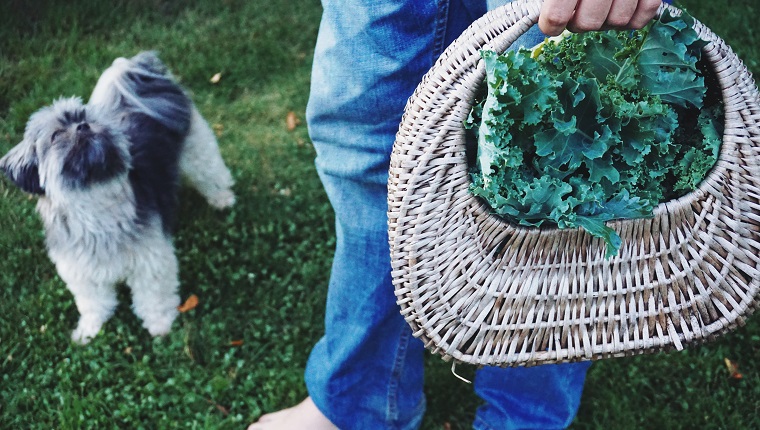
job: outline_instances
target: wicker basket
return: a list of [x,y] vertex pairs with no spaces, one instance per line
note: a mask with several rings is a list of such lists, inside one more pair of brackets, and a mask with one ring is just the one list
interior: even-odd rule
[[605,260],[603,243],[580,229],[533,229],[514,226],[491,214],[488,206],[468,192],[469,179],[463,125],[486,74],[478,53],[482,47],[501,52],[537,21],[541,0],[518,0],[486,15],[473,24],[443,54],[409,99],[392,154],[389,184],[389,233],[394,283],[401,312],[417,336],[434,352],[449,360],[480,365],[510,366],[587,360],[682,348],[687,344],[709,340],[740,324],[755,309],[760,275],[760,96],[748,70],[721,39],[698,21],[694,29],[709,43],[703,50],[719,80],[725,104],[725,131],[718,164],[695,192],[658,206],[652,219],[623,220],[610,223],[624,241],[618,256]]

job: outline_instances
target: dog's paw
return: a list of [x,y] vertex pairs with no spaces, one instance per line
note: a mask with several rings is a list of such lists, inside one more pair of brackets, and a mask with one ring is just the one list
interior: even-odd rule
[[80,318],[77,328],[72,332],[71,339],[75,342],[81,345],[85,345],[90,342],[91,339],[97,335],[101,328],[103,323],[98,321],[95,321],[83,318]]
[[236,200],[235,194],[229,189],[225,189],[218,192],[212,195],[208,196],[207,200],[210,205],[217,209],[225,209],[233,206]]
[[178,313],[175,308],[173,310],[163,315],[144,320],[144,326],[153,337],[162,336],[166,335],[171,331],[171,327]]

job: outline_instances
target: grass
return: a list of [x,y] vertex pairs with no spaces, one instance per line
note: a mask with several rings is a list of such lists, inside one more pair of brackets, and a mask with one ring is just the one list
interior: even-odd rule
[[[0,429],[129,427],[133,428],[240,428],[262,413],[291,405],[306,395],[301,375],[310,349],[323,330],[323,305],[334,239],[331,209],[313,168],[314,152],[303,124],[289,132],[284,121],[290,111],[302,120],[307,97],[312,50],[320,16],[319,1],[253,0],[174,2],[166,0],[122,0],[111,2],[46,0],[32,3],[15,0],[0,3],[0,154],[20,140],[29,114],[61,95],[87,96],[100,73],[115,57],[155,48],[192,94],[198,107],[219,132],[221,149],[237,181],[238,204],[231,212],[214,212],[192,191],[182,191],[182,214],[176,237],[183,298],[196,293],[201,305],[179,317],[170,336],[152,340],[130,311],[127,291],[120,291],[121,304],[100,335],[87,347],[74,346],[68,338],[78,316],[73,300],[45,254],[41,227],[32,201],[5,181],[0,181],[0,393]],[[760,428],[760,320],[755,316],[742,328],[710,344],[680,352],[601,361],[592,366],[574,429],[704,428],[745,429]],[[759,12],[754,0],[737,0],[729,4],[691,0],[681,3],[725,39],[756,74],[760,69],[760,48],[753,19]],[[468,428],[478,400],[437,357],[429,357],[427,379],[428,412],[422,429]],[[723,358],[739,362],[743,379],[730,379]],[[221,71],[221,82],[212,85],[209,78]],[[459,372],[471,377],[474,369],[464,367]]]

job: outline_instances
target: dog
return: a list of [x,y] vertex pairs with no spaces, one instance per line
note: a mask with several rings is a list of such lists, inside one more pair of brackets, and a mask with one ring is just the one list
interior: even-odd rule
[[76,343],[87,344],[114,313],[117,304],[116,286],[123,281],[131,289],[133,310],[151,335],[160,336],[168,333],[178,313],[178,266],[172,239],[172,230],[176,214],[180,182],[183,177],[215,208],[224,209],[234,205],[233,179],[220,154],[215,135],[186,93],[154,52],[143,52],[129,59],[119,57],[100,77],[87,103],[76,97],[59,99],[30,116],[21,142],[0,159],[0,170],[23,191],[38,196],[37,209],[44,225],[48,255],[73,296],[81,318],[71,336]]

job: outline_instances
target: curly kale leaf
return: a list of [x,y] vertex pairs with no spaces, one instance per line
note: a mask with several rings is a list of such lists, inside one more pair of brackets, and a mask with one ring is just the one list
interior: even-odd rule
[[484,103],[473,114],[473,122],[478,124],[478,161],[485,178],[492,174],[492,169],[501,167],[514,168],[522,164],[522,152],[528,147],[522,147],[519,140],[515,140],[514,127],[518,122],[527,126],[539,124],[549,108],[553,105],[557,97],[555,90],[558,84],[552,77],[539,68],[539,64],[524,56],[511,53],[503,58],[490,51],[483,51],[481,54],[486,66],[488,95]]
[[[487,93],[484,100],[473,108],[466,125],[478,133],[477,168],[473,171],[471,191],[488,202],[496,213],[519,225],[540,226],[547,222],[562,228],[581,227],[605,241],[607,257],[617,254],[621,238],[605,223],[613,219],[649,217],[657,204],[679,192],[694,189],[716,161],[720,140],[720,113],[715,109],[704,109],[699,113],[705,95],[704,82],[696,65],[703,45],[692,28],[690,18],[665,16],[646,30],[635,32],[601,32],[573,35],[557,43],[546,43],[533,59],[526,49],[500,55],[487,51],[481,52],[487,71]],[[687,133],[679,125],[692,117],[697,118]]]
[[674,17],[665,13],[657,24],[652,26],[637,56],[636,65],[641,76],[642,85],[651,93],[659,96],[667,103],[684,107],[690,107],[701,108],[706,90],[704,80],[696,66],[702,49],[707,44],[698,35],[693,28],[694,20],[689,16]]
[[707,175],[717,160],[722,139],[722,114],[716,105],[702,110],[698,116],[697,134],[703,136],[702,145],[688,147],[683,154],[676,162],[674,169],[676,181],[672,189],[677,192],[689,192],[697,188],[699,184]]

